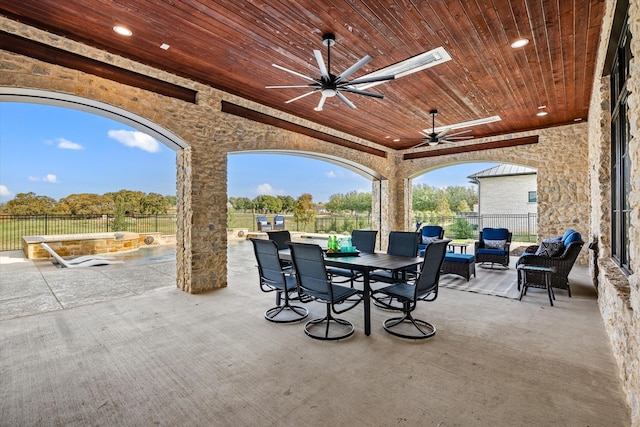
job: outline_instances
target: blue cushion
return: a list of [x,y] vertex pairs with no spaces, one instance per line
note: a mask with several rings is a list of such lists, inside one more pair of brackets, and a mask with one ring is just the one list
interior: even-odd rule
[[572,234],[576,232],[576,231],[572,229],[567,229],[569,230],[566,230],[561,239],[564,242],[568,236],[569,237]]
[[572,234],[568,235],[564,241],[564,245],[565,247],[569,245],[570,243],[583,240],[582,239],[580,233],[574,231]]
[[428,226],[423,226],[421,230],[421,234],[422,236],[435,237],[439,237],[442,229],[440,226],[434,226],[426,225]]
[[509,231],[505,228],[485,228],[482,232],[482,240],[507,240]]
[[467,263],[465,264],[474,263],[475,259],[474,255],[467,254],[447,253],[445,256],[445,260],[446,262]]
[[497,249],[493,249],[479,248],[477,251],[477,253],[481,254],[498,255],[502,255],[506,254],[506,251],[505,250]]

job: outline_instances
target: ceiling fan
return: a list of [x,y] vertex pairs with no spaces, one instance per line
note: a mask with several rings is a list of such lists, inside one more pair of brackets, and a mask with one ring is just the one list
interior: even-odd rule
[[317,62],[320,73],[320,78],[313,78],[286,68],[276,64],[272,64],[274,67],[303,78],[314,83],[303,85],[265,86],[270,89],[295,88],[311,88],[311,91],[289,100],[285,103],[290,103],[312,94],[320,92],[321,96],[319,103],[314,109],[316,111],[322,111],[325,102],[327,98],[336,96],[350,108],[355,110],[356,106],[346,98],[342,92],[347,92],[382,99],[384,95],[377,93],[364,91],[356,88],[355,85],[360,84],[378,82],[382,82],[395,79],[394,75],[361,78],[352,80],[347,80],[348,77],[370,61],[372,57],[367,55],[348,68],[338,75],[335,75],[330,72],[331,60],[331,48],[335,43],[335,34],[328,33],[323,35],[323,43],[327,48],[327,62],[326,67],[320,50],[313,50]]
[[429,111],[429,113],[432,117],[432,132],[428,134],[423,133],[426,137],[421,140],[420,143],[410,148],[416,148],[420,147],[424,145],[435,146],[442,143],[472,139],[473,137],[472,135],[464,136],[460,136],[473,131],[469,129],[462,131],[449,134],[450,128],[445,128],[442,132],[438,133],[435,132],[435,117],[438,112],[437,108]]

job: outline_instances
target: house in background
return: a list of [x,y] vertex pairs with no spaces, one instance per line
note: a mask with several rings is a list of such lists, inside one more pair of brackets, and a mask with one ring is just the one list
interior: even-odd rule
[[481,215],[502,214],[537,214],[537,173],[535,169],[515,165],[501,164],[496,166],[468,176],[471,182],[478,185],[478,206],[477,213]]

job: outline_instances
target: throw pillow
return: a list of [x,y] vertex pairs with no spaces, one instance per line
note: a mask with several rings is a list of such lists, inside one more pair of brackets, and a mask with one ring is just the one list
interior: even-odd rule
[[485,248],[496,249],[503,249],[506,243],[506,240],[483,240]]
[[436,238],[438,237],[430,236],[424,236],[423,234],[422,239],[422,244],[428,245],[429,244],[438,239]]
[[543,240],[541,244],[535,254],[536,255],[548,257],[553,257],[561,255],[564,250],[564,244],[560,241],[547,241],[549,242]]

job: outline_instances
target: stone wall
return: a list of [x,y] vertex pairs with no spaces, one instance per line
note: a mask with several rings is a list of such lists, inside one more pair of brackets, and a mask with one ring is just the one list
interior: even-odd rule
[[[407,176],[414,177],[434,169],[456,163],[477,162],[495,162],[525,166],[537,169],[538,221],[538,239],[562,235],[566,229],[571,228],[580,232],[585,242],[589,240],[589,182],[586,178],[589,174],[588,143],[588,127],[586,123],[563,126],[491,138],[491,140],[519,138],[538,134],[539,140],[537,144],[478,151],[473,151],[446,156],[422,158],[408,161],[408,167],[402,168]],[[585,244],[576,262],[585,266],[588,261],[588,251]],[[488,140],[477,140],[466,144],[480,144]]]
[[609,0],[601,37],[596,78],[591,100],[589,118],[589,170],[591,203],[590,208],[591,215],[590,232],[594,246],[590,259],[590,267],[598,288],[598,300],[605,327],[609,336],[631,412],[633,426],[640,426],[640,292],[639,288],[640,256],[640,146],[637,139],[640,134],[640,16],[640,0],[630,0],[630,26],[633,37],[631,48],[633,56],[630,67],[631,73],[629,85],[628,113],[632,138],[630,146],[631,170],[631,187],[630,201],[633,208],[629,233],[632,275],[627,276],[611,258],[611,158],[609,76],[602,77],[613,17],[615,1]]

